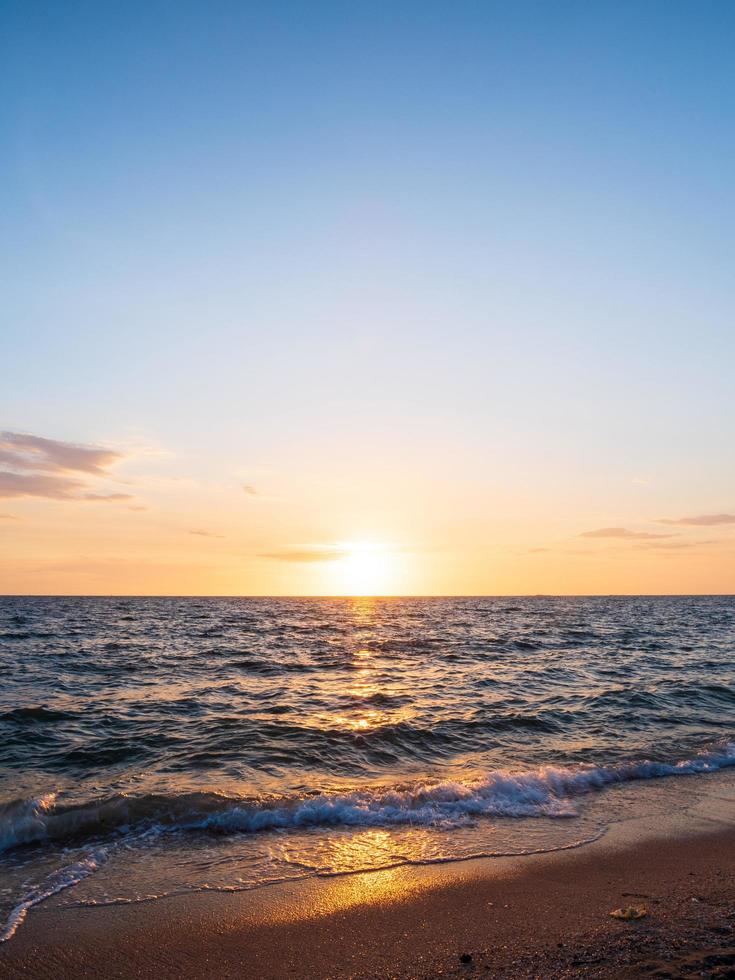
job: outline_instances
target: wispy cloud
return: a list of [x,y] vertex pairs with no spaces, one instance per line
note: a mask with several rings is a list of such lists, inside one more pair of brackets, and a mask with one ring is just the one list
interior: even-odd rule
[[12,520],[14,521],[20,519],[15,515],[7,513],[0,513],[0,520]]
[[81,472],[98,475],[105,475],[105,471],[114,463],[122,459],[124,454],[110,449],[71,443],[36,436],[29,434],[4,431],[0,433],[0,463],[24,470],[62,472]]
[[528,554],[537,554],[546,553],[550,551],[551,549],[544,547],[538,547],[534,548],[528,549]]
[[315,544],[311,545],[295,546],[259,554],[258,557],[268,559],[289,562],[321,562],[338,560],[345,557],[348,552],[345,547],[338,545]]
[[17,432],[2,431],[0,437],[0,498],[34,497],[57,500],[76,500],[117,502],[134,499],[130,493],[101,492],[94,489],[88,478],[110,477],[109,468],[124,458],[124,453],[107,448],[71,443]]
[[639,549],[644,550],[683,550],[696,549],[702,546],[718,544],[719,542],[715,540],[708,540],[706,541],[672,542],[655,542],[642,544],[635,546]]
[[17,497],[40,497],[52,499],[71,499],[78,498],[84,486],[81,481],[61,476],[50,476],[35,474],[26,474],[0,471],[0,497],[8,498]]
[[111,493],[85,493],[81,499],[93,501],[125,501],[134,499],[134,496],[130,494],[117,492]]
[[224,538],[224,535],[216,533],[201,529],[190,529],[188,532],[189,534],[203,537],[214,538]]
[[661,534],[630,530],[623,527],[606,527],[583,532],[578,537],[604,539],[648,540],[669,538],[673,537],[673,534]]
[[259,496],[259,492],[254,486],[249,484],[246,484],[241,487],[247,496]]
[[657,523],[669,525],[684,526],[703,526],[705,527],[735,524],[735,515],[726,513],[685,517],[674,519],[660,519]]

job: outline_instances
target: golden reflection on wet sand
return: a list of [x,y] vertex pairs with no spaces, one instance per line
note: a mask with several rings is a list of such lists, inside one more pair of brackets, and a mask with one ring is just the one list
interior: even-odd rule
[[284,890],[279,896],[271,895],[272,903],[266,897],[265,907],[261,908],[260,920],[276,924],[326,916],[362,905],[382,905],[401,902],[433,887],[432,876],[416,874],[417,869],[411,866],[402,866],[367,872],[360,872],[327,878],[320,878],[312,882],[301,882]]

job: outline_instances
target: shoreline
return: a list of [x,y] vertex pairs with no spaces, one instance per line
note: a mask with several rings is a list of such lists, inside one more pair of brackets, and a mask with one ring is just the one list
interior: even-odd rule
[[[198,892],[139,903],[93,907],[65,906],[54,898],[35,909],[14,938],[0,947],[0,977],[156,977],[336,978],[465,976],[544,977],[725,976],[735,976],[735,791],[723,787],[723,796],[708,793],[685,811],[667,816],[638,816],[612,825],[604,837],[577,848],[506,858],[481,858],[436,865],[405,866],[328,878],[313,878],[242,892]],[[632,904],[645,904],[649,913],[638,922],[619,922],[609,916],[611,909]]]

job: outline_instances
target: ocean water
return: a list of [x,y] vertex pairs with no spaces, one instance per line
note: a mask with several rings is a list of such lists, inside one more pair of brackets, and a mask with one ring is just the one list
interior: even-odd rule
[[647,805],[667,810],[713,774],[735,766],[735,601],[732,597],[327,599],[0,597],[0,939],[10,939],[34,905],[55,894],[67,903],[128,902],[197,889],[248,890],[279,881],[391,866],[578,846],[601,835],[634,805],[643,785],[658,787]]

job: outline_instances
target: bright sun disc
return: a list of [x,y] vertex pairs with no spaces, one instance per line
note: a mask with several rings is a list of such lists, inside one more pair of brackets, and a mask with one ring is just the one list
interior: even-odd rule
[[339,561],[335,570],[338,578],[339,592],[346,595],[383,595],[392,591],[395,568],[395,557],[386,545],[378,543],[360,541],[358,542],[345,542],[344,547],[345,555]]

